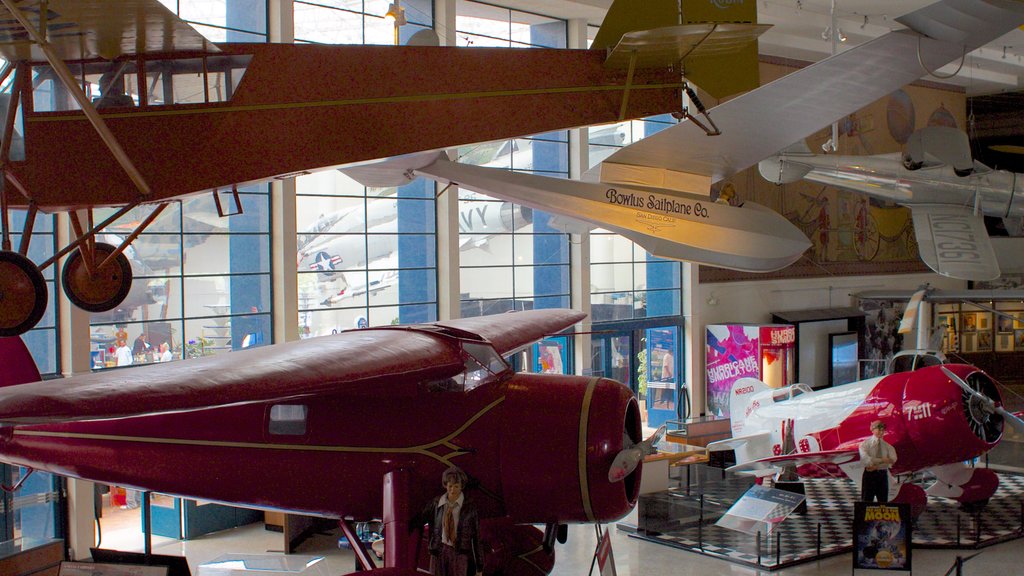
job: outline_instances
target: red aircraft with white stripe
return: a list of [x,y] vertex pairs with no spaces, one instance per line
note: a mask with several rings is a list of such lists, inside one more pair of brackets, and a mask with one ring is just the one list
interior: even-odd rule
[[801,383],[773,390],[754,378],[739,379],[732,388],[730,406],[734,438],[711,444],[710,450],[735,449],[737,464],[730,470],[764,476],[780,472],[784,468],[794,468],[802,477],[847,476],[859,483],[863,466],[859,461],[859,444],[870,435],[870,422],[881,419],[886,425],[885,440],[895,447],[898,458],[891,470],[890,496],[894,501],[908,501],[921,511],[926,501],[925,490],[912,482],[912,473],[927,470],[938,479],[927,491],[928,495],[948,497],[969,504],[983,503],[993,495],[999,479],[991,469],[969,467],[962,463],[987,453],[1002,439],[1005,423],[1024,430],[1022,419],[1004,409],[994,380],[978,368],[963,364],[941,364],[939,358],[922,356],[924,367],[815,391]]

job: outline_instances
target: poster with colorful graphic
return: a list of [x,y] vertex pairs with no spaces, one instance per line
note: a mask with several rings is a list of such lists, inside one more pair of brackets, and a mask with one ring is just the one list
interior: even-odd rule
[[911,517],[909,504],[878,504],[862,502],[856,502],[853,526],[853,538],[854,544],[853,569],[867,569],[911,571]]
[[759,350],[759,326],[731,324],[729,325],[709,325],[706,329],[706,358],[707,414],[716,416],[729,417],[729,397],[734,381],[744,377],[758,378],[760,373]]

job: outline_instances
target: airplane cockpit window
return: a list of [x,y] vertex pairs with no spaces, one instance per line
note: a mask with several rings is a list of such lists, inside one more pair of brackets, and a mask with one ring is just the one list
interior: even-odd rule
[[427,383],[428,389],[438,392],[467,392],[485,384],[498,380],[504,375],[511,372],[511,368],[505,361],[489,344],[466,341],[460,341],[465,359],[463,372],[451,378]]
[[[20,161],[25,159],[24,149],[23,128],[23,118],[21,112],[21,107],[19,106],[16,112],[14,131],[12,137],[9,153],[9,159],[16,161]],[[11,94],[14,82],[12,73],[4,82],[0,89],[0,111],[1,117],[6,118],[7,113],[11,100]],[[0,133],[0,142],[2,142],[3,135]]]
[[[106,61],[68,64],[69,69],[89,100],[99,109],[117,106],[153,106],[223,102],[229,101],[240,83],[252,56],[244,55],[215,55],[203,57],[164,59],[146,59],[144,63],[145,75],[140,86],[138,70],[141,63],[135,60]],[[54,112],[80,110],[79,104],[50,66],[41,64],[32,67],[33,112]]]
[[269,433],[273,435],[302,435],[306,434],[308,409],[307,405],[291,404],[278,404],[271,407],[269,418]]
[[920,368],[941,365],[947,362],[946,357],[940,352],[932,350],[908,350],[900,352],[893,356],[889,362],[886,373],[889,374],[913,371]]
[[773,402],[782,402],[813,391],[808,385],[802,383],[799,383],[776,390],[772,395]]
[[149,105],[159,105],[225,102],[230,100],[242,77],[251,58],[251,55],[222,55],[203,58],[186,58],[146,61],[146,87]]

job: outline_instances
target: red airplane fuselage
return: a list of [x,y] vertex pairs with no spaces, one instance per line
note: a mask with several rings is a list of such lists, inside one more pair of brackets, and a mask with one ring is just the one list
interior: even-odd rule
[[[628,80],[626,71],[604,68],[605,51],[546,49],[250,44],[225,44],[218,55],[188,54],[145,55],[117,61],[134,67],[139,104],[99,109],[100,115],[152,190],[150,201],[384,157],[671,112],[679,108],[679,75],[669,70],[639,70]],[[46,64],[20,66],[24,122],[25,159],[6,166],[20,188],[44,211],[126,204],[139,198],[137,189],[80,110],[60,110],[63,101],[34,91],[53,87],[45,82],[28,80],[28,72],[46,74]],[[185,103],[170,99],[175,70],[197,65],[201,91],[203,70],[212,70],[218,57],[250,57],[239,85],[228,89],[229,101]],[[22,196],[14,194],[13,205],[26,203]],[[80,64],[68,63],[74,74]]]
[[[520,523],[608,521],[626,514],[636,501],[640,470],[624,482],[610,483],[606,475],[614,457],[623,447],[623,432],[639,442],[640,429],[636,402],[629,390],[615,381],[584,377],[517,374],[501,382],[484,385],[469,392],[436,391],[426,384],[369,390],[358,394],[311,396],[287,401],[102,421],[4,428],[0,451],[6,461],[59,474],[194,498],[361,520],[381,517],[383,476],[399,468],[411,474],[409,502],[417,512],[429,498],[441,492],[440,473],[454,463],[480,483],[470,488],[484,516],[507,516]],[[308,408],[304,434],[276,434],[270,431],[271,405],[300,405]]]

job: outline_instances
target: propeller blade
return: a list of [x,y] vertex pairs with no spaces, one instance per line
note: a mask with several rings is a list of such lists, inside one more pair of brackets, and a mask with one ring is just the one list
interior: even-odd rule
[[906,307],[898,329],[898,333],[902,334],[910,332],[916,328],[917,317],[920,305],[927,292],[927,287],[914,293],[908,302]]
[[609,470],[608,478],[610,482],[617,482],[621,481],[633,471],[638,466],[644,455],[638,444],[637,446],[624,449],[617,454]]
[[610,482],[622,481],[625,477],[632,473],[646,455],[651,455],[657,452],[656,444],[664,437],[668,426],[664,423],[647,439],[635,445],[626,447],[617,454],[609,470],[608,478]]
[[1022,419],[1015,414],[1000,406],[995,407],[995,411],[1003,417],[1005,422],[1009,423],[1017,433],[1024,434],[1024,419]]
[[968,383],[959,376],[944,366],[940,366],[940,368],[950,379],[964,390],[981,400],[987,408],[994,411],[996,408],[994,401],[992,399],[971,387]]

